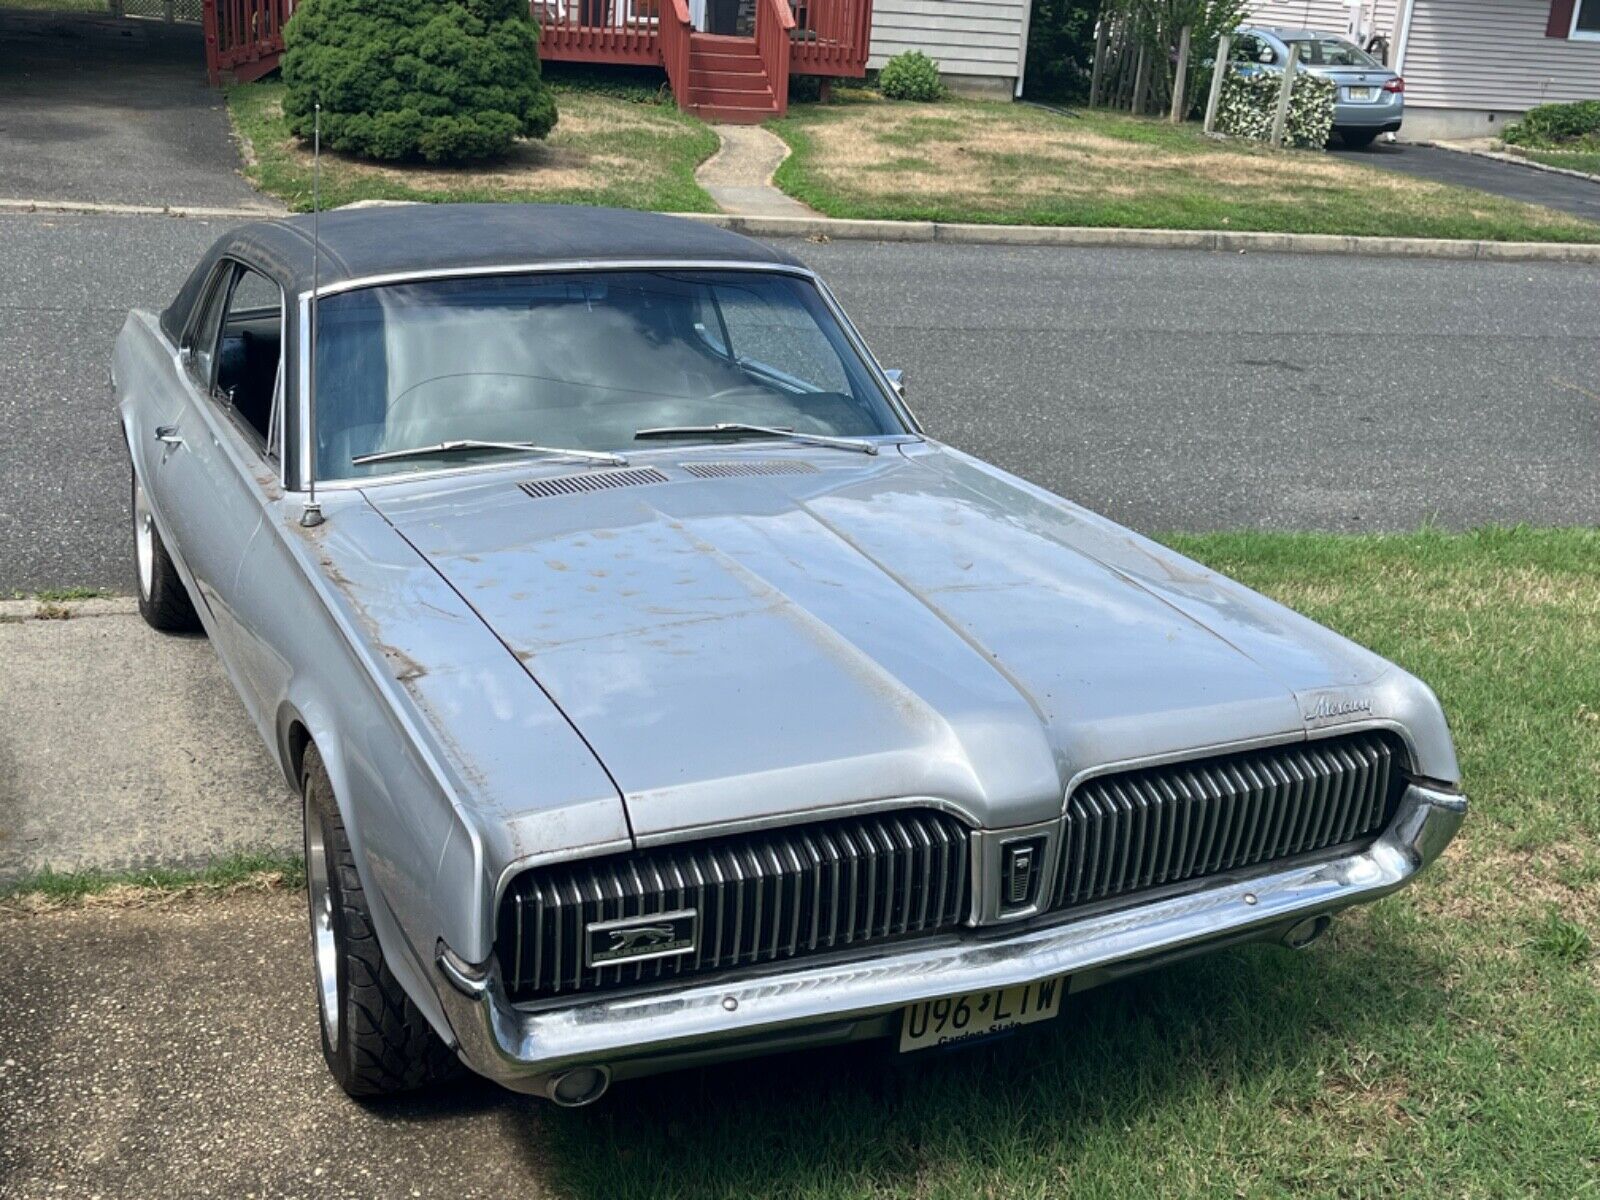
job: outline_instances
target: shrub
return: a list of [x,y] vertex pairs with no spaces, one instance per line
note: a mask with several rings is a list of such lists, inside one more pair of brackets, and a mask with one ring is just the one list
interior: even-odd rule
[[930,102],[942,98],[945,92],[937,66],[929,57],[919,51],[906,51],[891,57],[881,70],[878,77],[879,88],[884,96],[890,99]]
[[1518,122],[1506,127],[1501,136],[1506,143],[1538,148],[1573,148],[1574,143],[1580,147],[1590,144],[1600,147],[1600,100],[1587,100],[1570,103],[1540,105],[1532,109]]
[[544,137],[557,121],[553,95],[541,79],[537,49],[538,31],[525,0],[301,0],[286,28],[282,73],[286,87],[284,110],[291,129],[305,139],[313,134],[313,104],[322,103],[322,137],[331,149],[375,159],[456,162],[503,157],[517,137]]
[[[1280,72],[1260,72],[1245,77],[1230,71],[1224,81],[1218,109],[1217,128],[1226,134],[1258,140],[1269,140],[1282,83]],[[1325,147],[1331,132],[1336,94],[1336,86],[1322,77],[1296,71],[1285,128],[1284,143],[1290,146],[1317,149]]]

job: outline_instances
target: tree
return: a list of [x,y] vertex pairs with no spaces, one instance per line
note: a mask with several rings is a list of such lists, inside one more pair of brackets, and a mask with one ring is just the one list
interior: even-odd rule
[[376,159],[457,162],[503,157],[517,137],[544,137],[556,123],[554,96],[541,78],[537,48],[538,32],[526,0],[301,0],[286,27],[282,69],[286,90],[284,110],[292,130],[305,139],[313,134],[313,106],[320,101],[322,137],[331,149]]

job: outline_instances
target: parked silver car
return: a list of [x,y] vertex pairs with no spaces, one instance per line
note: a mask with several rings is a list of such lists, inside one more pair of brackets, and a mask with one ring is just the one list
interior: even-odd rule
[[465,1065],[512,1088],[586,1104],[619,1077],[779,1049],[888,1037],[907,1053],[1054,1018],[1067,994],[1218,946],[1253,940],[1307,945],[1338,910],[1394,891],[1439,854],[1466,813],[1450,733],[1429,688],[1392,664],[1208,569],[925,435],[824,284],[790,255],[728,232],[664,216],[536,206],[418,206],[324,214],[318,267],[308,217],[246,225],[219,239],[164,313],[132,312],[116,343],[112,377],[129,452],[141,610],[157,629],[204,628],[271,753],[303,798],[313,957],[327,1064],[351,1094],[394,1092]]
[[1263,70],[1281,73],[1288,60],[1291,47],[1299,47],[1298,68],[1330,80],[1337,88],[1333,131],[1347,146],[1365,147],[1381,134],[1400,130],[1404,114],[1404,78],[1342,36],[1305,29],[1244,26],[1234,35],[1229,53],[1232,71],[1245,76]]

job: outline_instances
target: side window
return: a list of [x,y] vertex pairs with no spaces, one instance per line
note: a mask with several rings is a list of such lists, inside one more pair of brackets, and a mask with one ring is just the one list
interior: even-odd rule
[[212,378],[221,317],[225,306],[232,269],[226,268],[219,272],[207,296],[202,314],[188,344],[192,357],[192,368],[203,389],[209,385]]
[[241,266],[233,284],[225,312],[217,354],[214,395],[267,445],[273,441],[271,434],[281,382],[282,297],[279,287],[255,270]]
[[[851,395],[851,384],[842,362],[817,324],[795,298],[733,286],[717,286],[714,293],[734,356],[748,367],[789,380],[820,392]],[[708,331],[715,345],[722,340],[714,327]]]
[[1230,46],[1229,58],[1231,62],[1240,63],[1254,63],[1260,44],[1255,36],[1248,34],[1242,34],[1233,39]]

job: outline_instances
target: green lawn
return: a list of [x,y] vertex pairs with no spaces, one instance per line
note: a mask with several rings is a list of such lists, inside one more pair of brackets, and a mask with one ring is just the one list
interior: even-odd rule
[[[419,165],[379,165],[325,152],[322,164],[323,205],[331,208],[358,200],[479,201],[531,201],[608,206],[672,212],[715,211],[715,205],[694,180],[694,169],[717,149],[718,139],[706,125],[677,111],[671,104],[643,103],[586,88],[556,85],[559,123],[546,141],[522,143],[505,162],[468,169],[448,169]],[[312,179],[310,151],[291,135],[281,112],[282,84],[275,81],[234,86],[227,93],[230,115],[244,148],[247,177],[260,189],[279,198],[295,212],[311,209]]]
[[1572,151],[1541,149],[1529,149],[1521,147],[1507,147],[1510,152],[1542,164],[1593,174],[1600,175],[1600,150]]
[[619,1085],[597,1110],[551,1110],[539,1152],[559,1193],[601,1200],[656,1196],[740,1198],[1174,1196],[1595,1196],[1600,1185],[1600,838],[1600,532],[1518,530],[1380,537],[1232,534],[1169,538],[1174,545],[1392,656],[1434,684],[1451,717],[1474,810],[1451,852],[1414,888],[1338,919],[1332,934],[1301,955],[1265,946],[1232,950],[1077,998],[1048,1032],[936,1058],[905,1061],[872,1047],[787,1056]]
[[1162,121],[1092,110],[1066,115],[1024,105],[953,100],[937,104],[892,103],[858,91],[844,91],[841,103],[793,106],[787,118],[770,125],[794,150],[775,176],[783,190],[829,216],[1082,226],[1233,230],[1516,240],[1600,241],[1600,225],[1550,210],[1308,152],[1275,153],[1256,144],[1206,139],[1197,125],[1172,126]]

